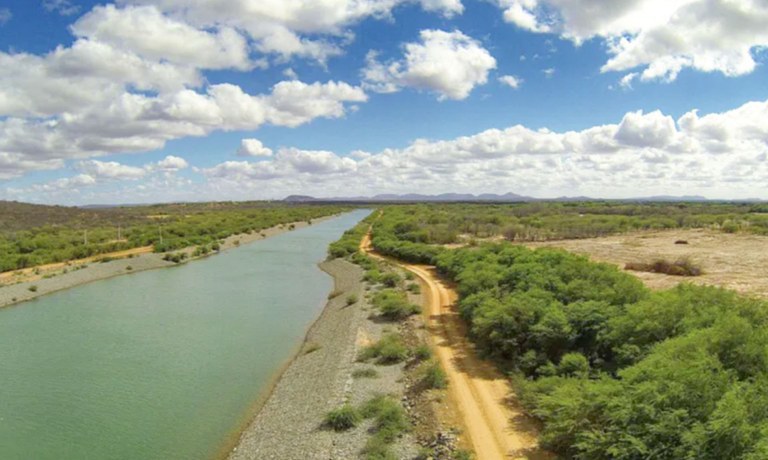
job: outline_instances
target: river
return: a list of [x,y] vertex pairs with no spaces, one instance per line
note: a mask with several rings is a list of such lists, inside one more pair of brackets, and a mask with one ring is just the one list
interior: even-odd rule
[[309,326],[320,313],[332,288],[332,279],[316,266],[325,256],[328,245],[370,212],[361,210],[234,249],[209,258],[176,267],[143,272],[88,284],[0,311],[0,460],[209,459],[216,456],[251,414],[251,409],[274,375],[295,352]]

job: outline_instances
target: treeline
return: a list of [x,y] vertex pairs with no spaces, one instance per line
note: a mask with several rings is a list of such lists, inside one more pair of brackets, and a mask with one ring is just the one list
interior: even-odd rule
[[44,216],[37,216],[43,208],[55,208],[54,222],[20,230],[15,224],[6,222],[8,216],[0,216],[0,228],[14,228],[0,232],[0,272],[20,269],[48,263],[62,262],[111,252],[152,245],[157,253],[193,246],[212,248],[222,239],[234,234],[259,232],[267,228],[296,221],[307,221],[346,210],[341,206],[289,205],[280,206],[264,203],[202,203],[187,205],[181,204],[86,210],[71,207],[68,221],[61,207],[22,206],[14,204],[16,214],[26,209],[37,214],[22,220],[29,222],[45,222]]
[[[719,288],[682,285],[669,291],[651,292],[633,277],[610,265],[591,262],[587,258],[551,248],[534,250],[505,243],[449,250],[444,248],[430,257],[439,270],[458,284],[460,313],[467,321],[478,348],[516,376],[522,402],[529,413],[543,422],[542,445],[565,459],[731,459],[754,460],[768,458],[768,304]],[[374,227],[374,243],[383,242],[388,253],[420,262],[430,246],[407,239],[417,228],[410,224],[421,217],[388,209]]]
[[764,211],[765,205],[718,203],[653,203],[633,204],[610,202],[585,203],[466,204],[428,204],[386,207],[385,214],[398,216],[393,220],[388,217],[386,222],[399,228],[391,229],[401,240],[416,243],[440,244],[463,243],[492,238],[524,242],[597,237],[640,230],[655,230],[678,228],[711,228],[730,233],[742,231],[759,234],[768,234],[768,215]]

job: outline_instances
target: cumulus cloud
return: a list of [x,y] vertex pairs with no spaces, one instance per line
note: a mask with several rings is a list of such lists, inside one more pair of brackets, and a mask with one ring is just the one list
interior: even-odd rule
[[269,157],[273,155],[273,151],[269,148],[264,146],[260,140],[256,139],[242,139],[240,148],[238,150],[237,154],[240,156],[263,157]]
[[[338,118],[346,113],[345,103],[366,101],[367,96],[361,89],[345,83],[333,82],[308,84],[300,81],[286,81],[276,84],[268,94],[250,95],[237,86],[229,84],[210,85],[204,94],[188,89],[156,96],[123,93],[107,103],[94,104],[82,113],[65,113],[52,120],[10,118],[0,121],[0,151],[19,160],[33,161],[88,157],[117,152],[138,152],[161,148],[168,140],[191,136],[202,136],[217,130],[254,130],[265,124],[294,127],[318,118]],[[17,161],[4,174],[19,170],[21,164]]]
[[78,165],[78,169],[92,178],[98,178],[122,180],[139,179],[145,176],[147,172],[146,169],[142,168],[125,165],[113,161],[107,162],[92,160],[87,161],[81,161]]
[[611,57],[602,68],[603,72],[641,69],[639,80],[674,80],[682,69],[691,68],[705,72],[719,72],[728,76],[737,76],[751,73],[756,65],[752,51],[757,48],[768,46],[768,4],[758,0],[627,0],[607,2],[598,0],[496,0],[503,9],[505,20],[527,30],[544,33],[555,33],[578,44],[596,36],[606,41]]
[[168,155],[164,159],[149,167],[150,170],[157,170],[165,172],[176,172],[189,167],[188,162],[184,159],[178,156]]
[[118,8],[113,5],[96,7],[76,22],[71,28],[75,35],[107,44],[119,49],[132,52],[142,57],[160,61],[166,61],[202,69],[223,69],[230,68],[245,70],[252,68],[254,64],[250,61],[247,40],[231,27],[223,27],[215,32],[201,30],[164,15],[155,6],[149,6]]
[[524,81],[520,78],[512,75],[505,75],[498,78],[499,82],[514,89],[518,89]]
[[312,58],[322,63],[329,58],[339,54],[350,38],[349,26],[368,18],[390,18],[393,10],[402,4],[419,3],[424,10],[448,17],[464,12],[461,0],[295,0],[291,1],[279,0],[197,0],[193,3],[186,0],[119,0],[120,5],[154,5],[166,14],[203,29],[214,27],[230,27],[245,31],[256,43],[256,49],[262,52],[278,54],[283,60],[298,57]]
[[358,151],[346,157],[325,151],[282,149],[269,160],[228,162],[203,170],[213,191],[236,194],[251,190],[266,198],[278,198],[281,194],[306,193],[322,196],[414,191],[437,193],[451,191],[481,192],[514,190],[546,196],[581,193],[602,196],[624,197],[660,193],[680,194],[681,190],[715,196],[751,196],[766,191],[765,181],[768,177],[768,101],[748,103],[731,111],[701,116],[694,110],[676,120],[658,111],[627,113],[619,123],[596,126],[579,131],[555,132],[545,129],[535,130],[519,125],[504,129],[492,129],[477,134],[444,141],[417,140],[404,149],[386,149],[377,153]]
[[394,92],[406,86],[435,92],[440,100],[449,99],[459,100],[467,98],[474,87],[486,83],[489,71],[496,68],[496,61],[486,49],[476,40],[458,31],[448,32],[440,30],[421,30],[420,35],[420,42],[408,43],[404,44],[404,59],[385,63],[378,61],[377,55],[369,53],[367,57],[367,67],[363,70],[364,86],[378,92]]

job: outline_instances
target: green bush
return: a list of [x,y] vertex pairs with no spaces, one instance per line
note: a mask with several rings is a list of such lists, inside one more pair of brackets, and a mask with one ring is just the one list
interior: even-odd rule
[[352,378],[375,378],[379,376],[378,372],[372,368],[365,368],[363,369],[358,369],[352,372]]
[[413,356],[418,360],[423,361],[431,358],[432,352],[429,346],[422,344],[415,348],[413,352]]
[[385,289],[377,293],[373,298],[373,306],[378,309],[383,317],[393,321],[405,319],[407,317],[420,312],[420,307],[409,302],[404,292],[391,289]]
[[404,360],[408,357],[408,349],[397,334],[387,334],[379,341],[369,346],[364,348],[359,357],[361,361],[376,359],[378,364],[392,364],[400,362]]
[[349,306],[350,306],[358,302],[359,300],[358,296],[355,294],[349,294],[346,298],[346,305]]
[[437,361],[432,361],[425,364],[422,370],[422,380],[427,388],[440,389],[447,387],[448,383],[447,376],[445,372]]
[[326,414],[324,423],[327,426],[336,431],[345,431],[355,427],[360,422],[362,418],[359,411],[351,405],[346,404]]

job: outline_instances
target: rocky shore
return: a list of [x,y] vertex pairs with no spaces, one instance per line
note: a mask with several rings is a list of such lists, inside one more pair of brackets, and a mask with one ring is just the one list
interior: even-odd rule
[[[353,371],[374,366],[357,362],[356,358],[361,348],[379,337],[386,325],[370,320],[371,313],[365,303],[365,291],[360,268],[342,259],[335,259],[320,266],[335,279],[335,290],[325,309],[308,333],[301,351],[281,376],[264,405],[241,436],[237,445],[228,456],[232,460],[255,459],[307,460],[350,459],[358,458],[369,436],[370,424],[363,424],[355,429],[344,433],[338,433],[323,427],[322,422],[327,412],[345,403],[360,404],[375,394],[404,395],[404,385],[401,379],[404,365],[376,366],[377,378],[354,378]],[[398,458],[413,458],[416,454],[415,442],[407,434],[398,443]],[[349,306],[347,299],[353,295],[360,300]]]

